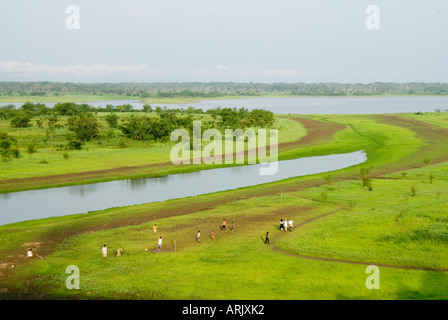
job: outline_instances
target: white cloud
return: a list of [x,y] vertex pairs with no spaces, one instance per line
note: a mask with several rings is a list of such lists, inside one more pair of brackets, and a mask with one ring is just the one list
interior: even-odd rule
[[126,65],[109,65],[105,64],[57,66],[45,64],[40,64],[32,62],[0,61],[0,80],[31,81],[49,80],[64,81],[72,81],[76,80],[87,81],[158,81],[158,79],[163,79],[163,81],[261,81],[265,80],[284,81],[300,81],[302,77],[313,76],[318,76],[319,74],[315,72],[305,70],[287,69],[264,69],[260,70],[236,69],[223,65],[216,65],[215,67],[207,68],[182,67],[178,66],[151,66],[146,64]]

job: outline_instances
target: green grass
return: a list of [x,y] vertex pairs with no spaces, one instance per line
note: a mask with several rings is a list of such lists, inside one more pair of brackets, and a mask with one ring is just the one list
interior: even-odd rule
[[418,181],[419,191],[415,197],[411,197],[410,186],[413,182],[408,181],[375,179],[371,182],[375,188],[370,192],[357,181],[348,181],[335,184],[330,192],[326,186],[308,189],[300,194],[318,201],[323,192],[328,192],[328,203],[334,204],[338,206],[352,206],[352,210],[344,210],[313,225],[304,226],[294,238],[281,244],[282,248],[289,251],[313,256],[328,257],[358,261],[380,261],[384,264],[433,268],[437,267],[448,269],[448,249],[445,244],[448,239],[448,211],[446,207],[448,196],[446,192],[437,197],[435,193],[446,185],[446,181],[435,183],[431,185],[423,181]]
[[[346,152],[364,149],[368,156],[368,163],[331,173],[332,183],[328,184],[324,174],[294,178],[268,184],[200,196],[136,206],[109,209],[92,213],[23,222],[0,227],[0,262],[17,261],[12,277],[0,285],[0,298],[93,299],[314,299],[448,299],[447,272],[415,270],[419,268],[448,269],[447,229],[448,221],[447,195],[448,185],[448,161],[423,166],[423,157],[440,160],[439,155],[448,151],[445,140],[438,138],[437,131],[420,131],[411,126],[391,122],[377,116],[321,115],[311,117],[323,121],[346,124],[346,129],[337,132],[332,139],[285,151],[284,158]],[[368,276],[365,271],[368,264],[377,264],[380,269],[381,290],[367,290],[365,283]],[[65,286],[65,267],[76,264],[80,270],[80,290],[68,290]],[[363,186],[359,177],[360,168],[372,166],[372,192]],[[295,227],[293,232],[282,232],[277,228],[280,218],[293,218]],[[31,243],[39,243],[35,252],[44,257],[25,261],[24,254]],[[220,233],[219,226],[223,218],[235,224],[235,232]],[[165,239],[161,253],[154,252],[159,234]],[[103,243],[109,246],[109,257],[104,260],[100,254]],[[271,245],[263,244],[266,231],[271,233]],[[201,244],[194,243],[197,230],[202,232]],[[117,247],[125,249],[123,257],[114,256]],[[154,236],[151,228],[156,223],[160,232]],[[217,240],[212,240],[207,236],[213,228]],[[430,171],[435,177],[431,184],[428,178]],[[443,126],[433,122],[431,128],[436,129]],[[410,190],[415,185],[415,196]]]
[[[79,234],[68,238],[57,246],[57,250],[43,260],[37,259],[21,269],[19,278],[33,278],[26,291],[31,294],[48,298],[93,299],[353,299],[447,299],[448,291],[443,283],[447,278],[447,273],[380,267],[381,289],[377,290],[366,290],[366,268],[369,263],[387,264],[418,267],[448,267],[446,241],[436,236],[442,231],[427,227],[447,223],[446,194],[435,202],[432,186],[426,185],[418,197],[403,203],[405,197],[409,198],[406,181],[386,179],[374,180],[375,190],[370,192],[360,186],[359,180],[334,183],[327,203],[319,202],[319,194],[329,186],[316,187],[302,191],[284,193],[282,206],[278,196],[267,196],[229,202],[203,211],[182,215],[182,210],[172,217],[157,217],[157,208],[163,207],[163,203],[112,209],[85,216],[48,219],[46,223],[15,224],[15,228],[36,232],[40,227],[30,228],[30,224],[40,224],[47,227],[64,221],[74,228],[81,226],[82,220],[91,221],[95,217],[113,221],[112,216],[132,216],[137,213],[149,215],[145,223]],[[65,285],[65,267],[76,264],[80,270],[80,290],[66,290]],[[358,261],[362,264],[349,264],[309,260],[290,253]],[[277,226],[279,218],[293,218],[296,226],[305,223],[288,233],[279,231]],[[217,229],[223,218],[235,224],[235,231],[223,233]],[[15,280],[10,293],[25,291],[27,282]],[[161,253],[155,252],[156,240],[161,234],[165,240]],[[109,248],[109,257],[104,260],[101,255],[101,247],[105,242]],[[197,199],[168,201],[165,205],[187,204]],[[265,231],[271,232],[271,245],[265,245],[263,240]],[[340,210],[329,216],[307,223],[311,219],[336,210]],[[199,229],[202,234],[201,244],[195,244],[195,235]],[[159,227],[159,234],[153,234],[151,228],[155,222]],[[114,256],[117,248],[125,249],[122,257]],[[211,229],[215,231],[216,241],[207,237]],[[433,205],[431,213],[422,209],[429,203]],[[359,201],[352,209],[348,204],[355,199]],[[220,195],[201,196],[206,200]],[[407,211],[399,217],[398,209]],[[446,163],[443,171],[448,171]]]

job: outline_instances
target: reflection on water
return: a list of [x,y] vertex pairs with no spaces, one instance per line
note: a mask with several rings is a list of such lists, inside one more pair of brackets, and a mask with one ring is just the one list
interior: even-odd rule
[[125,180],[127,184],[127,185],[131,191],[138,191],[146,188],[147,183],[147,179],[131,179],[129,180]]
[[78,196],[81,198],[85,197],[84,196],[89,194],[95,190],[95,186],[92,184],[85,184],[87,185],[73,186],[72,188],[68,188],[68,191],[69,195],[74,196]]
[[26,191],[0,195],[0,225],[27,220],[81,213],[115,207],[134,205],[187,197],[267,183],[294,177],[332,171],[362,163],[367,159],[363,151],[353,153],[304,158],[278,162],[278,170],[276,174],[271,176],[259,176],[259,169],[263,164],[214,169],[182,174],[178,174],[157,178],[122,180],[101,183],[37,190]]

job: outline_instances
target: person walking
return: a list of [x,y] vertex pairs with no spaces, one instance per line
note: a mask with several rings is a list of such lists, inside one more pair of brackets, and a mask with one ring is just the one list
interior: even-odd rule
[[201,234],[199,230],[196,238],[196,242],[199,244],[200,242],[200,238]]
[[105,243],[102,249],[103,258],[106,258],[107,256],[107,247]]
[[292,231],[293,227],[293,221],[291,218],[288,222],[289,227],[289,231]]
[[265,244],[270,244],[269,236],[269,232],[267,232],[265,238]]
[[160,236],[158,240],[158,242],[157,246],[159,253],[161,251],[162,243],[162,236]]

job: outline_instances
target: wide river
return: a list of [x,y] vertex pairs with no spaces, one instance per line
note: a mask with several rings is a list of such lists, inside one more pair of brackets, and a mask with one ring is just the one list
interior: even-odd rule
[[363,163],[367,159],[364,152],[360,151],[352,153],[322,156],[288,160],[278,162],[278,169],[275,175],[259,175],[259,169],[266,164],[249,165],[206,170],[189,173],[170,175],[165,177],[130,180],[121,180],[84,185],[35,190],[0,194],[0,225],[28,220],[82,213],[115,207],[120,207],[155,202],[187,197],[267,183],[294,177],[333,171]]
[[[256,108],[260,108],[271,111],[277,114],[352,114],[399,113],[434,112],[436,108],[443,111],[448,109],[448,97],[435,97],[431,96],[429,97],[299,97],[277,98],[255,98],[212,100],[207,100],[194,103],[182,104],[159,104],[155,103],[150,105],[171,108],[184,108],[193,107],[205,110],[212,109],[218,106],[223,107],[239,108],[243,107],[249,110]],[[115,101],[91,101],[86,102],[92,106],[105,108],[107,104],[118,105],[127,103],[133,106],[134,109],[142,109],[144,103],[134,100],[117,100]],[[0,103],[0,106],[10,104],[20,106],[24,103]],[[52,107],[56,103],[45,103],[48,107]]]

